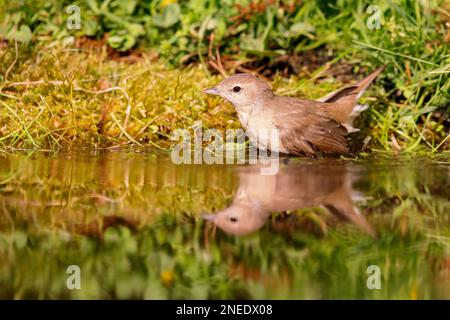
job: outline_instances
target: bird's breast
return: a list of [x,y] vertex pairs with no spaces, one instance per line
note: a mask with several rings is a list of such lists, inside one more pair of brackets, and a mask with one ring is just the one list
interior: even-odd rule
[[259,149],[269,149],[276,152],[284,152],[281,147],[279,132],[273,122],[273,118],[271,114],[263,113],[262,112],[258,113],[254,113],[250,114],[248,118],[246,131],[249,138]]

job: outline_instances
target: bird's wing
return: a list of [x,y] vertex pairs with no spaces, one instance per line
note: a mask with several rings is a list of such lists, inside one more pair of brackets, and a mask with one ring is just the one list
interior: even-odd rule
[[283,97],[278,97],[276,105],[280,106],[276,109],[275,125],[279,130],[280,140],[282,145],[290,154],[297,155],[305,153],[311,155],[317,154],[319,152],[330,154],[345,154],[349,152],[348,144],[346,139],[347,131],[341,124],[329,117],[326,108],[323,103],[315,102]]
[[355,107],[358,107],[357,101],[360,97],[379,74],[383,71],[384,67],[382,67],[375,70],[365,78],[350,86],[347,86],[331,93],[324,97],[318,100],[318,102],[327,103],[330,115],[333,119],[341,123],[347,123],[351,130],[351,118],[355,113]]
[[339,102],[343,99],[350,97],[348,96],[353,96],[352,99],[357,100],[364,92],[368,87],[384,69],[386,67],[382,67],[378,68],[371,73],[363,79],[352,85],[341,88],[333,92],[322,98],[316,101],[322,102],[326,102],[330,103],[335,102]]
[[341,88],[331,93],[326,96],[319,99],[317,101],[321,102],[325,102],[329,103],[336,102],[340,100],[345,97],[347,97],[351,95],[357,95],[358,93],[358,86],[349,86],[347,87]]

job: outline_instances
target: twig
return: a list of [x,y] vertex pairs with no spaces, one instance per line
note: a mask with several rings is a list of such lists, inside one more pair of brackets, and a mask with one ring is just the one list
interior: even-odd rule
[[13,62],[8,68],[5,73],[4,77],[4,81],[6,81],[9,74],[9,73],[17,62],[18,58],[18,50],[17,39],[15,39],[15,58]]
[[444,143],[450,138],[450,135],[447,135],[445,139],[443,139],[434,149],[433,147],[433,152],[434,152],[438,151],[441,146],[445,144]]
[[132,142],[140,146],[142,146],[142,144],[141,144],[137,141],[131,136],[128,133],[119,122],[116,118],[114,114],[115,113],[111,113],[111,117],[115,123],[119,128],[124,135]]
[[134,137],[136,139],[153,123],[156,119],[160,117],[160,115],[158,115],[156,116],[146,123]]
[[37,81],[31,81],[19,82],[15,82],[5,85],[2,89],[6,88],[10,88],[18,86],[26,86],[41,85],[45,84],[58,85],[62,85],[65,83],[62,81],[49,81],[39,80]]
[[216,50],[216,60],[220,69],[221,74],[225,76],[227,76],[227,75],[223,67],[221,59],[219,47],[217,45]]
[[398,143],[397,139],[396,139],[394,134],[391,134],[391,138],[392,146],[394,147],[394,151],[397,152],[401,151],[402,149],[402,148]]
[[223,69],[220,68],[214,61],[210,60],[207,62],[216,70],[224,77],[227,77],[227,75],[224,71],[223,73]]
[[219,47],[216,47],[216,52],[215,57],[212,52],[213,44],[215,36],[213,32],[212,34],[211,32],[210,39],[208,50],[208,59],[209,57],[208,63],[224,77],[227,77],[227,74],[224,69],[221,61]]

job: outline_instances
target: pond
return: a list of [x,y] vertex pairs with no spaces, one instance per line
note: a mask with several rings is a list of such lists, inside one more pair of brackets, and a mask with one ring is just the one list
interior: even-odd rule
[[[255,299],[450,299],[450,161],[444,157],[413,159],[374,156],[365,160],[318,159],[282,159],[276,175],[261,175],[257,165],[174,165],[167,155],[144,152],[95,152],[70,153],[25,152],[10,154],[0,152],[0,298],[137,299],[225,299],[232,298]],[[69,286],[74,266],[78,273],[79,287]]]

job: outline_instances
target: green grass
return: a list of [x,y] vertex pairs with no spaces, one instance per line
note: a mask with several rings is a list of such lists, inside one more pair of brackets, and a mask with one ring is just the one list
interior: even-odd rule
[[[8,148],[72,149],[76,147],[100,148],[139,145],[165,150],[171,147],[170,134],[175,128],[189,128],[196,120],[202,120],[205,127],[222,130],[239,127],[234,111],[227,103],[203,95],[201,90],[220,80],[210,62],[217,65],[216,48],[220,54],[224,71],[228,73],[262,67],[262,74],[269,74],[278,93],[315,98],[367,73],[380,65],[385,65],[386,69],[363,101],[372,106],[357,123],[364,130],[354,138],[366,141],[366,151],[416,152],[423,151],[433,153],[450,149],[449,71],[450,58],[448,26],[450,22],[448,2],[435,0],[426,2],[402,0],[373,3],[378,4],[382,17],[380,29],[369,29],[366,22],[370,17],[366,3],[360,0],[329,2],[304,1],[299,6],[287,1],[275,1],[273,6],[267,1],[256,1],[239,7],[236,2],[195,1],[131,2],[115,0],[101,4],[93,0],[73,2],[82,8],[82,30],[68,30],[65,23],[68,17],[64,9],[70,2],[27,1],[3,3],[0,37],[4,39],[0,51],[0,147]],[[88,36],[98,49],[77,46],[78,40]],[[283,55],[298,58],[290,64],[278,62]],[[126,51],[122,57],[106,46]],[[345,78],[337,72],[340,67],[344,68]],[[20,40],[16,51],[14,39]],[[128,56],[135,63],[126,63]]]

